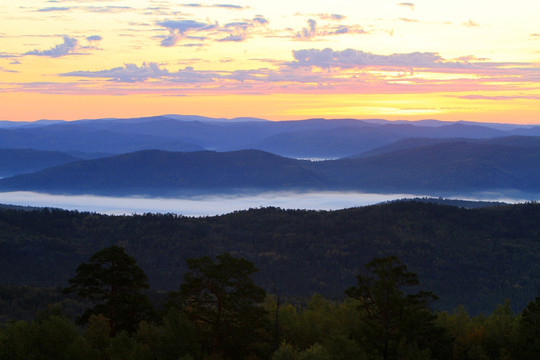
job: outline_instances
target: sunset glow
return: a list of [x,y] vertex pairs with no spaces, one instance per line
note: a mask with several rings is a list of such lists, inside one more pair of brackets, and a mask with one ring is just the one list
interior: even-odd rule
[[46,118],[70,120],[84,118],[148,116],[174,113],[221,117],[247,116],[278,120],[318,117],[456,120],[540,124],[540,3],[536,0],[518,0],[511,2],[468,0],[443,1],[421,0],[412,2],[349,0],[324,1],[274,0],[184,3],[164,0],[25,0],[0,3],[0,120],[29,121]]

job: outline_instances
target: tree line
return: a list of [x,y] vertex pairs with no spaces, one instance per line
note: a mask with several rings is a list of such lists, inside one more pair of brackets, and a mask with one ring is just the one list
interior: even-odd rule
[[500,305],[488,316],[470,316],[462,307],[450,312],[435,312],[432,305],[438,297],[430,291],[418,290],[419,279],[397,256],[374,257],[345,292],[345,301],[333,301],[316,294],[303,306],[284,301],[277,292],[270,295],[254,281],[257,270],[253,262],[226,252],[213,257],[205,256],[186,259],[187,270],[177,290],[168,292],[166,302],[156,309],[148,297],[148,278],[135,259],[119,246],[111,246],[98,251],[78,266],[64,289],[66,296],[73,294],[88,301],[88,306],[74,321],[63,315],[60,305],[50,305],[41,311],[30,321],[8,321],[0,327],[0,359],[112,359],[199,360],[235,359],[308,360],[375,359],[379,360],[410,359],[536,359],[540,349],[540,297],[531,302],[518,314],[513,313],[509,302]]
[[[540,289],[540,221],[540,204],[530,203],[469,210],[460,207],[416,202],[401,202],[333,211],[286,210],[277,208],[261,208],[210,217],[194,218],[168,214],[150,214],[127,216],[109,216],[91,213],[48,209],[30,211],[0,210],[0,304],[13,298],[3,296],[5,285],[18,287],[17,299],[26,299],[30,303],[44,295],[51,298],[61,296],[21,287],[55,288],[64,287],[74,268],[100,249],[115,245],[123,247],[135,258],[148,277],[148,281],[154,291],[165,292],[176,290],[179,280],[187,270],[186,258],[196,258],[206,255],[215,256],[224,252],[252,261],[259,270],[253,277],[269,293],[275,285],[284,298],[306,298],[317,292],[329,299],[344,300],[344,290],[354,282],[356,274],[373,258],[396,255],[417,274],[423,287],[436,293],[440,298],[433,306],[439,310],[451,310],[462,304],[471,314],[490,313],[506,299],[510,300],[514,312],[520,312]],[[16,312],[21,312],[19,301],[11,307]]]

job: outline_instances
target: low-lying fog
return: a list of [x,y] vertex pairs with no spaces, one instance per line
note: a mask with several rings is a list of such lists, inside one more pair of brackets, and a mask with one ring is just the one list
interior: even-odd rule
[[[0,203],[27,206],[60,208],[64,209],[95,212],[107,214],[173,213],[188,216],[195,216],[218,215],[251,208],[274,206],[286,209],[302,209],[331,210],[369,205],[391,200],[418,197],[418,195],[406,194],[376,194],[352,192],[316,192],[302,193],[276,192],[253,195],[232,196],[226,195],[205,196],[186,198],[154,198],[132,197],[111,197],[87,195],[54,195],[31,192],[7,192],[0,194]],[[502,194],[486,193],[472,197],[468,196],[457,198],[469,200],[488,200],[512,203],[534,200],[533,198],[524,198],[504,196]]]

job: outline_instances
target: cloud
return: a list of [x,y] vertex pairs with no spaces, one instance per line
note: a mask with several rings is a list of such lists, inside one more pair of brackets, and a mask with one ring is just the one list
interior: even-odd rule
[[463,23],[464,26],[469,27],[477,27],[481,26],[477,23],[469,19],[468,21]]
[[342,25],[328,24],[321,26],[313,19],[308,19],[308,27],[304,28],[300,31],[295,33],[293,39],[297,40],[306,41],[312,40],[328,36],[347,34],[364,34],[367,32],[357,25]]
[[72,9],[68,7],[45,7],[47,8],[43,8],[36,10],[39,12],[47,12],[64,11],[68,11]]
[[241,42],[245,40],[246,39],[245,35],[237,35],[229,34],[227,37],[216,40],[219,42]]
[[60,57],[72,54],[79,48],[79,44],[77,39],[68,36],[64,36],[63,39],[64,42],[50,49],[46,50],[38,50],[36,49],[25,53],[24,55],[30,55],[41,56],[54,57],[52,58]]
[[346,16],[338,14],[317,14],[317,17],[322,20],[340,21],[345,19],[346,17]]
[[269,22],[264,16],[260,15],[256,15],[253,19],[253,21],[262,25],[268,24]]
[[465,62],[480,61],[486,61],[489,59],[487,58],[480,58],[473,55],[465,55],[467,56],[463,56],[456,58],[456,60]]
[[0,72],[16,73],[17,73],[19,72],[15,70],[5,69],[2,67],[0,67]]
[[249,8],[249,7],[232,4],[217,4],[207,5],[199,3],[189,3],[191,4],[186,4],[180,5],[185,7],[206,8],[221,8],[235,10],[240,10]]
[[228,23],[224,27],[221,31],[229,32],[229,35],[227,37],[218,39],[217,42],[228,42],[226,41],[235,42],[239,42],[244,41],[247,37],[248,29],[253,28],[255,25],[262,24],[258,17],[257,19]]
[[222,75],[214,72],[204,71],[197,71],[193,68],[188,66],[175,72],[171,72],[164,68],[162,68],[156,63],[151,62],[144,63],[140,66],[133,64],[126,64],[122,67],[118,67],[107,70],[95,71],[78,71],[59,74],[60,76],[69,77],[103,78],[118,82],[127,82],[125,83],[142,82],[151,79],[165,79],[173,82],[184,83],[198,83],[211,81],[215,79],[222,78]]
[[238,21],[225,24],[224,26],[217,29],[221,32],[225,32],[229,34],[225,37],[217,39],[216,41],[221,42],[241,42],[245,40],[249,37],[249,32],[257,26],[264,26],[269,22],[261,15],[257,15],[252,19],[246,19],[242,21]]
[[475,95],[468,95],[464,96],[457,96],[457,98],[471,100],[482,100],[503,101],[521,99],[536,100],[540,100],[540,96],[528,95],[505,96],[495,96]]
[[126,64],[122,67],[118,67],[107,70],[95,71],[77,71],[60,74],[60,76],[71,76],[97,78],[107,78],[121,82],[138,82],[153,78],[160,78],[169,74],[168,70],[164,69],[161,69],[157,63],[144,63],[140,67],[134,64]]
[[418,20],[414,19],[401,17],[400,19],[399,17],[399,20],[404,22],[415,23],[419,22]]
[[311,39],[316,36],[317,32],[317,24],[315,20],[311,19],[310,19],[306,22],[308,22],[308,28],[304,28],[299,32],[296,33],[295,37],[296,39],[307,40]]
[[169,36],[165,37],[161,42],[161,46],[166,47],[170,47],[175,45],[186,36],[186,33],[193,32],[204,31],[213,29],[217,27],[217,25],[209,24],[193,20],[167,20],[165,21],[157,22],[157,25],[166,28],[169,32]]
[[336,51],[330,48],[326,48],[322,50],[316,49],[306,49],[293,51],[294,62],[286,64],[292,67],[344,68],[378,66],[430,68],[461,68],[470,67],[470,64],[463,62],[451,62],[445,61],[438,53],[427,52],[397,53],[389,55],[380,55],[353,49],[348,49],[341,51]]
[[92,35],[94,36],[90,36],[85,39],[92,42],[93,41],[101,41],[102,39],[102,37],[98,35]]
[[83,9],[89,12],[100,13],[121,13],[126,11],[127,10],[133,10],[133,8],[132,7],[124,6],[102,6],[98,7],[94,6],[88,6]]
[[212,6],[215,7],[223,8],[234,9],[244,9],[244,7],[243,6],[228,4],[216,4]]
[[396,5],[399,5],[397,6],[407,7],[411,9],[412,10],[416,9],[415,8],[415,4],[413,3],[407,2],[403,2]]
[[350,31],[349,27],[345,26],[341,26],[338,28],[333,32],[330,33],[332,34],[345,34],[349,32]]

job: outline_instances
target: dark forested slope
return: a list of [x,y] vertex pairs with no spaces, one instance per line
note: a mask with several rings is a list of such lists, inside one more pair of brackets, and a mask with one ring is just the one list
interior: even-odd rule
[[456,207],[414,202],[399,202],[388,204],[329,212],[325,211],[282,210],[274,208],[253,209],[221,216],[201,218],[187,218],[170,215],[112,216],[56,210],[28,211],[0,210],[0,285],[65,286],[79,263],[86,261],[95,251],[114,244],[124,246],[127,252],[135,257],[147,274],[153,290],[172,290],[177,288],[186,269],[185,258],[219,254],[225,251],[254,261],[259,270],[257,282],[270,291],[276,287],[281,295],[292,297],[310,296],[315,292],[334,297],[343,297],[343,291],[354,284],[355,276],[371,258],[395,254],[413,271],[419,274],[422,287],[434,291],[442,299],[437,303],[438,308],[451,309],[462,303],[472,312],[490,311],[507,297],[518,310],[540,293],[540,205],[528,204],[469,210]]
[[215,192],[228,192],[240,189],[247,191],[251,189],[276,189],[317,188],[324,184],[313,171],[304,166],[305,162],[286,158],[255,150],[249,150],[221,153],[209,151],[203,151],[187,153],[146,150],[138,152],[120,155],[94,160],[86,160],[54,167],[32,174],[25,174],[2,180],[2,190],[33,190],[49,192],[113,194],[139,194],[166,195],[192,191]]
[[128,195],[152,195],[167,196],[180,193],[219,193],[284,190],[349,190],[371,192],[394,192],[426,194],[434,196],[445,196],[484,191],[518,191],[534,193],[540,192],[540,142],[537,138],[514,137],[501,139],[444,142],[387,152],[366,157],[314,162],[286,158],[257,150],[245,150],[225,153],[207,151],[179,153],[149,150],[92,160],[82,161],[49,168],[32,174],[26,174],[0,180],[0,191],[24,190],[57,193],[78,193]]

